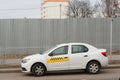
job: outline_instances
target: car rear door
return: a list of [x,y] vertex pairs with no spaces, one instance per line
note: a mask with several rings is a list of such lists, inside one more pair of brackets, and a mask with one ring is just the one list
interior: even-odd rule
[[81,69],[85,66],[89,59],[89,49],[84,45],[80,45],[76,44],[74,45],[75,44],[71,45],[71,49],[70,60],[70,67],[68,68],[73,69]]

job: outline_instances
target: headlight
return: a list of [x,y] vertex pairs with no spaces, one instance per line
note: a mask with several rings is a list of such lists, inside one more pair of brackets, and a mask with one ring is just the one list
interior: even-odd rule
[[22,63],[27,63],[30,59],[24,59],[23,58]]

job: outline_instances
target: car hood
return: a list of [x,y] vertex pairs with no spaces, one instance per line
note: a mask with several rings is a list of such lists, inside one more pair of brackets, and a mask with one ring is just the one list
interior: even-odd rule
[[41,57],[42,55],[39,53],[35,53],[37,54],[30,55],[23,58],[23,59],[27,59],[36,58],[39,56]]

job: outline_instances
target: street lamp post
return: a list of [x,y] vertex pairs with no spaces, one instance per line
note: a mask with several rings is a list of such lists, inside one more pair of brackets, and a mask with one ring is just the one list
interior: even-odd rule
[[113,18],[111,18],[110,31],[110,60],[112,60],[112,47],[113,43],[112,45],[113,38],[112,40],[113,34]]
[[60,20],[61,18],[61,11],[62,5],[60,3]]

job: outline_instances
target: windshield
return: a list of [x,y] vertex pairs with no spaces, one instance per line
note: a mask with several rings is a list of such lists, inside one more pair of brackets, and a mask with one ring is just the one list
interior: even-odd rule
[[49,52],[57,46],[55,46],[47,50],[42,53],[39,54],[45,54]]

